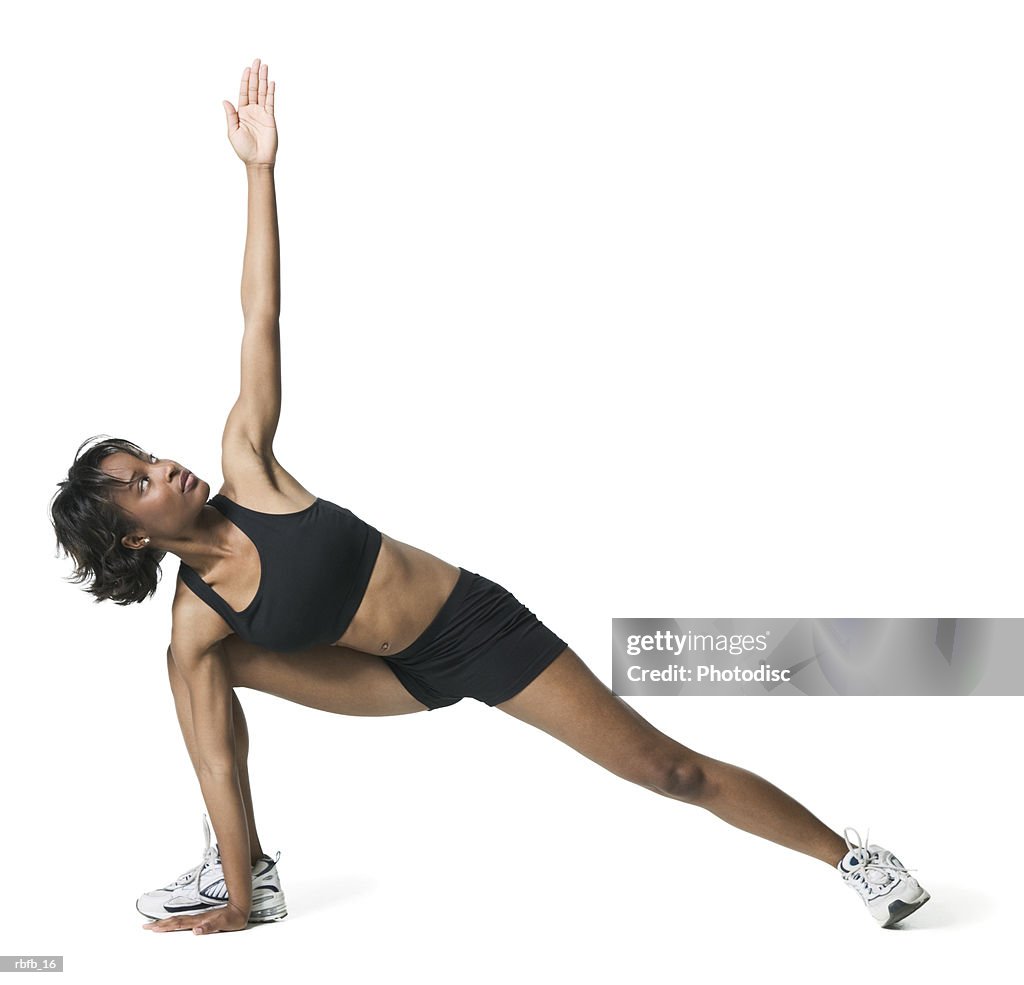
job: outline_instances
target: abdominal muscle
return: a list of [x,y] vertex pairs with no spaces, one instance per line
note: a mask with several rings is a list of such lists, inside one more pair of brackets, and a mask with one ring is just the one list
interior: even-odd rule
[[342,637],[332,645],[343,646],[363,652],[384,656],[396,655],[413,643],[431,623],[454,588],[460,573],[459,568],[424,551],[396,540],[382,533],[380,550],[363,598],[351,622]]

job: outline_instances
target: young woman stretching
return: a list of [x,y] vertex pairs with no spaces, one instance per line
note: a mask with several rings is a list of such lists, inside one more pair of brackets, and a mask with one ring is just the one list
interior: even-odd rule
[[125,439],[107,439],[78,454],[50,507],[58,544],[77,564],[72,580],[91,578],[89,593],[125,606],[154,594],[160,562],[169,552],[179,558],[167,668],[180,727],[219,841],[198,866],[166,887],[143,895],[137,904],[155,930],[231,931],[287,914],[275,860],[263,854],[255,821],[247,769],[248,734],[234,687],[252,688],[325,711],[349,715],[398,715],[450,706],[465,697],[475,698],[552,735],[613,773],[658,794],[704,808],[734,826],[835,866],[883,926],[892,926],[930,898],[890,851],[837,834],[784,792],[747,770],[705,756],[662,734],[602,683],[567,644],[499,584],[390,537],[337,504],[313,495],[276,460],[273,444],[280,413],[279,252],[274,177],[277,142],[273,84],[257,58],[242,74],[238,109],[224,101],[230,143],[247,168],[248,225],[242,281],[244,325],[240,395],[228,416],[222,438],[223,485],[211,499],[209,485],[174,460],[158,459]]

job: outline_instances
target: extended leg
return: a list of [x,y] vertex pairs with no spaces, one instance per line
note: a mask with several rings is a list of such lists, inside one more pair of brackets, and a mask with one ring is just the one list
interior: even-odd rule
[[604,685],[571,649],[567,649],[526,688],[497,708],[554,736],[613,773],[663,795],[704,808],[734,826],[835,866],[847,850],[844,839],[783,791],[751,772],[697,753],[660,732]]
[[[251,860],[253,864],[263,854],[255,824],[247,765],[249,746],[249,738],[245,716],[237,695],[233,693],[233,715],[236,761],[239,784],[248,823]],[[194,768],[198,771],[197,750],[193,728],[191,705],[187,687],[176,666],[168,647],[167,656],[169,678],[178,719],[188,752]]]

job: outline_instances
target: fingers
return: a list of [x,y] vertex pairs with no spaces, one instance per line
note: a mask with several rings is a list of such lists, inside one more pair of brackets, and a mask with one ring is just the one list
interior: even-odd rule
[[250,72],[250,68],[246,67],[243,71],[240,86],[238,101],[239,108],[248,104],[248,83]]
[[268,85],[268,67],[265,63],[260,66],[258,77],[258,104],[265,107]]
[[160,932],[194,929],[201,926],[208,918],[204,916],[190,915],[186,916],[173,917],[156,920],[143,926],[144,929]]
[[145,929],[157,932],[162,932],[179,929],[179,923],[184,918],[178,917],[167,918],[155,920],[142,926]]
[[155,932],[191,931],[198,936],[245,929],[249,921],[249,914],[230,904],[218,906],[204,913],[183,914],[156,920],[144,925],[143,928]]
[[258,104],[259,88],[260,61],[257,57],[249,70],[248,80],[247,99],[248,103],[253,104]]
[[[274,107],[274,95],[275,83],[268,80],[268,66],[256,58],[251,66],[243,70],[240,88],[238,104],[239,108],[250,104],[262,106],[273,115]],[[233,123],[237,126],[238,122],[236,113]]]
[[217,934],[216,928],[207,927],[207,921],[204,917],[170,916],[166,919],[156,920],[151,924],[142,924],[142,930],[151,931],[157,934],[165,934],[171,931],[190,931],[196,934]]
[[232,132],[238,128],[239,124],[238,116],[237,112],[230,102],[224,100],[223,103],[226,112],[229,137]]

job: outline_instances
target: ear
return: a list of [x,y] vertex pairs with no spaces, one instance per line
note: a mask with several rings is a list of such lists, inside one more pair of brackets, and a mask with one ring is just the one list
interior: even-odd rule
[[130,550],[138,550],[145,549],[148,545],[150,538],[137,534],[132,534],[123,536],[121,543],[124,547]]

